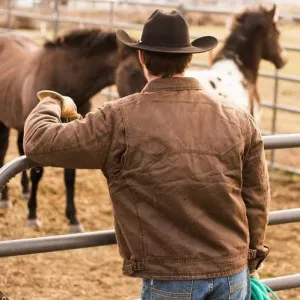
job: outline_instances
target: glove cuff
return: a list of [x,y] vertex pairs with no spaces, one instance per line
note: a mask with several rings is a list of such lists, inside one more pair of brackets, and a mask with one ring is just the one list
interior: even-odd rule
[[63,104],[64,100],[64,96],[63,96],[60,94],[54,91],[50,90],[42,90],[37,93],[38,100],[39,99],[41,102],[44,98],[49,97],[53,98],[59,100],[60,100],[61,104]]

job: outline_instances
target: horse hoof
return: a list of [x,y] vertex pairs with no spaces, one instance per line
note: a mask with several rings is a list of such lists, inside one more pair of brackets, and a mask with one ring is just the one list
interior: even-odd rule
[[1,200],[0,203],[0,208],[3,209],[9,209],[13,207],[13,205],[11,201],[9,200]]
[[69,233],[80,233],[85,232],[83,225],[82,226],[79,222],[79,224],[71,224],[69,229]]
[[30,197],[30,193],[28,192],[24,193],[24,191],[21,196],[22,200],[28,201]]
[[41,228],[42,226],[42,222],[38,219],[28,219],[26,223],[26,226],[29,227]]

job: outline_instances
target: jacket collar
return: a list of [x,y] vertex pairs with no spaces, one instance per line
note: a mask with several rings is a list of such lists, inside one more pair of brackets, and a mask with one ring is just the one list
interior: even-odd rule
[[143,88],[142,93],[153,92],[160,90],[171,90],[175,91],[186,90],[201,90],[202,88],[200,84],[195,78],[187,77],[169,77],[167,78],[160,78],[153,80],[146,84],[147,85]]

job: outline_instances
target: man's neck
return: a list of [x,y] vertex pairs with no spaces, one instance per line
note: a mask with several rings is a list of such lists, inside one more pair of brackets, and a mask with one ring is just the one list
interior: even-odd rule
[[[149,74],[145,74],[147,81],[150,82],[156,79],[162,78],[160,76],[156,76]],[[184,77],[184,73],[180,73],[182,74],[176,74],[170,77]]]

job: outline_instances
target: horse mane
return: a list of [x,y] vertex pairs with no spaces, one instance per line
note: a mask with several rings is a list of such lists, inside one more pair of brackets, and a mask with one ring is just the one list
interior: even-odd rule
[[224,46],[223,53],[217,53],[213,59],[213,63],[214,62],[224,57],[236,59],[235,55],[240,47],[246,44],[252,34],[254,34],[257,29],[261,27],[267,27],[267,23],[266,14],[267,10],[264,6],[260,5],[258,6],[254,6],[250,8],[247,8],[241,12],[235,15],[232,21],[230,28],[230,33],[227,37],[224,42]]
[[59,48],[66,49],[75,48],[80,51],[85,55],[92,55],[101,51],[102,52],[109,51],[117,49],[116,33],[103,31],[102,29],[76,29],[57,37],[54,41],[48,41],[44,44],[44,48],[49,49],[54,49]]
[[248,8],[247,8],[243,11],[235,15],[234,19],[233,19],[231,31],[233,32],[238,28],[242,28],[246,30],[252,29],[253,27],[256,28],[259,26],[266,25],[266,14],[268,10],[264,6],[260,5],[259,6],[255,6]]

